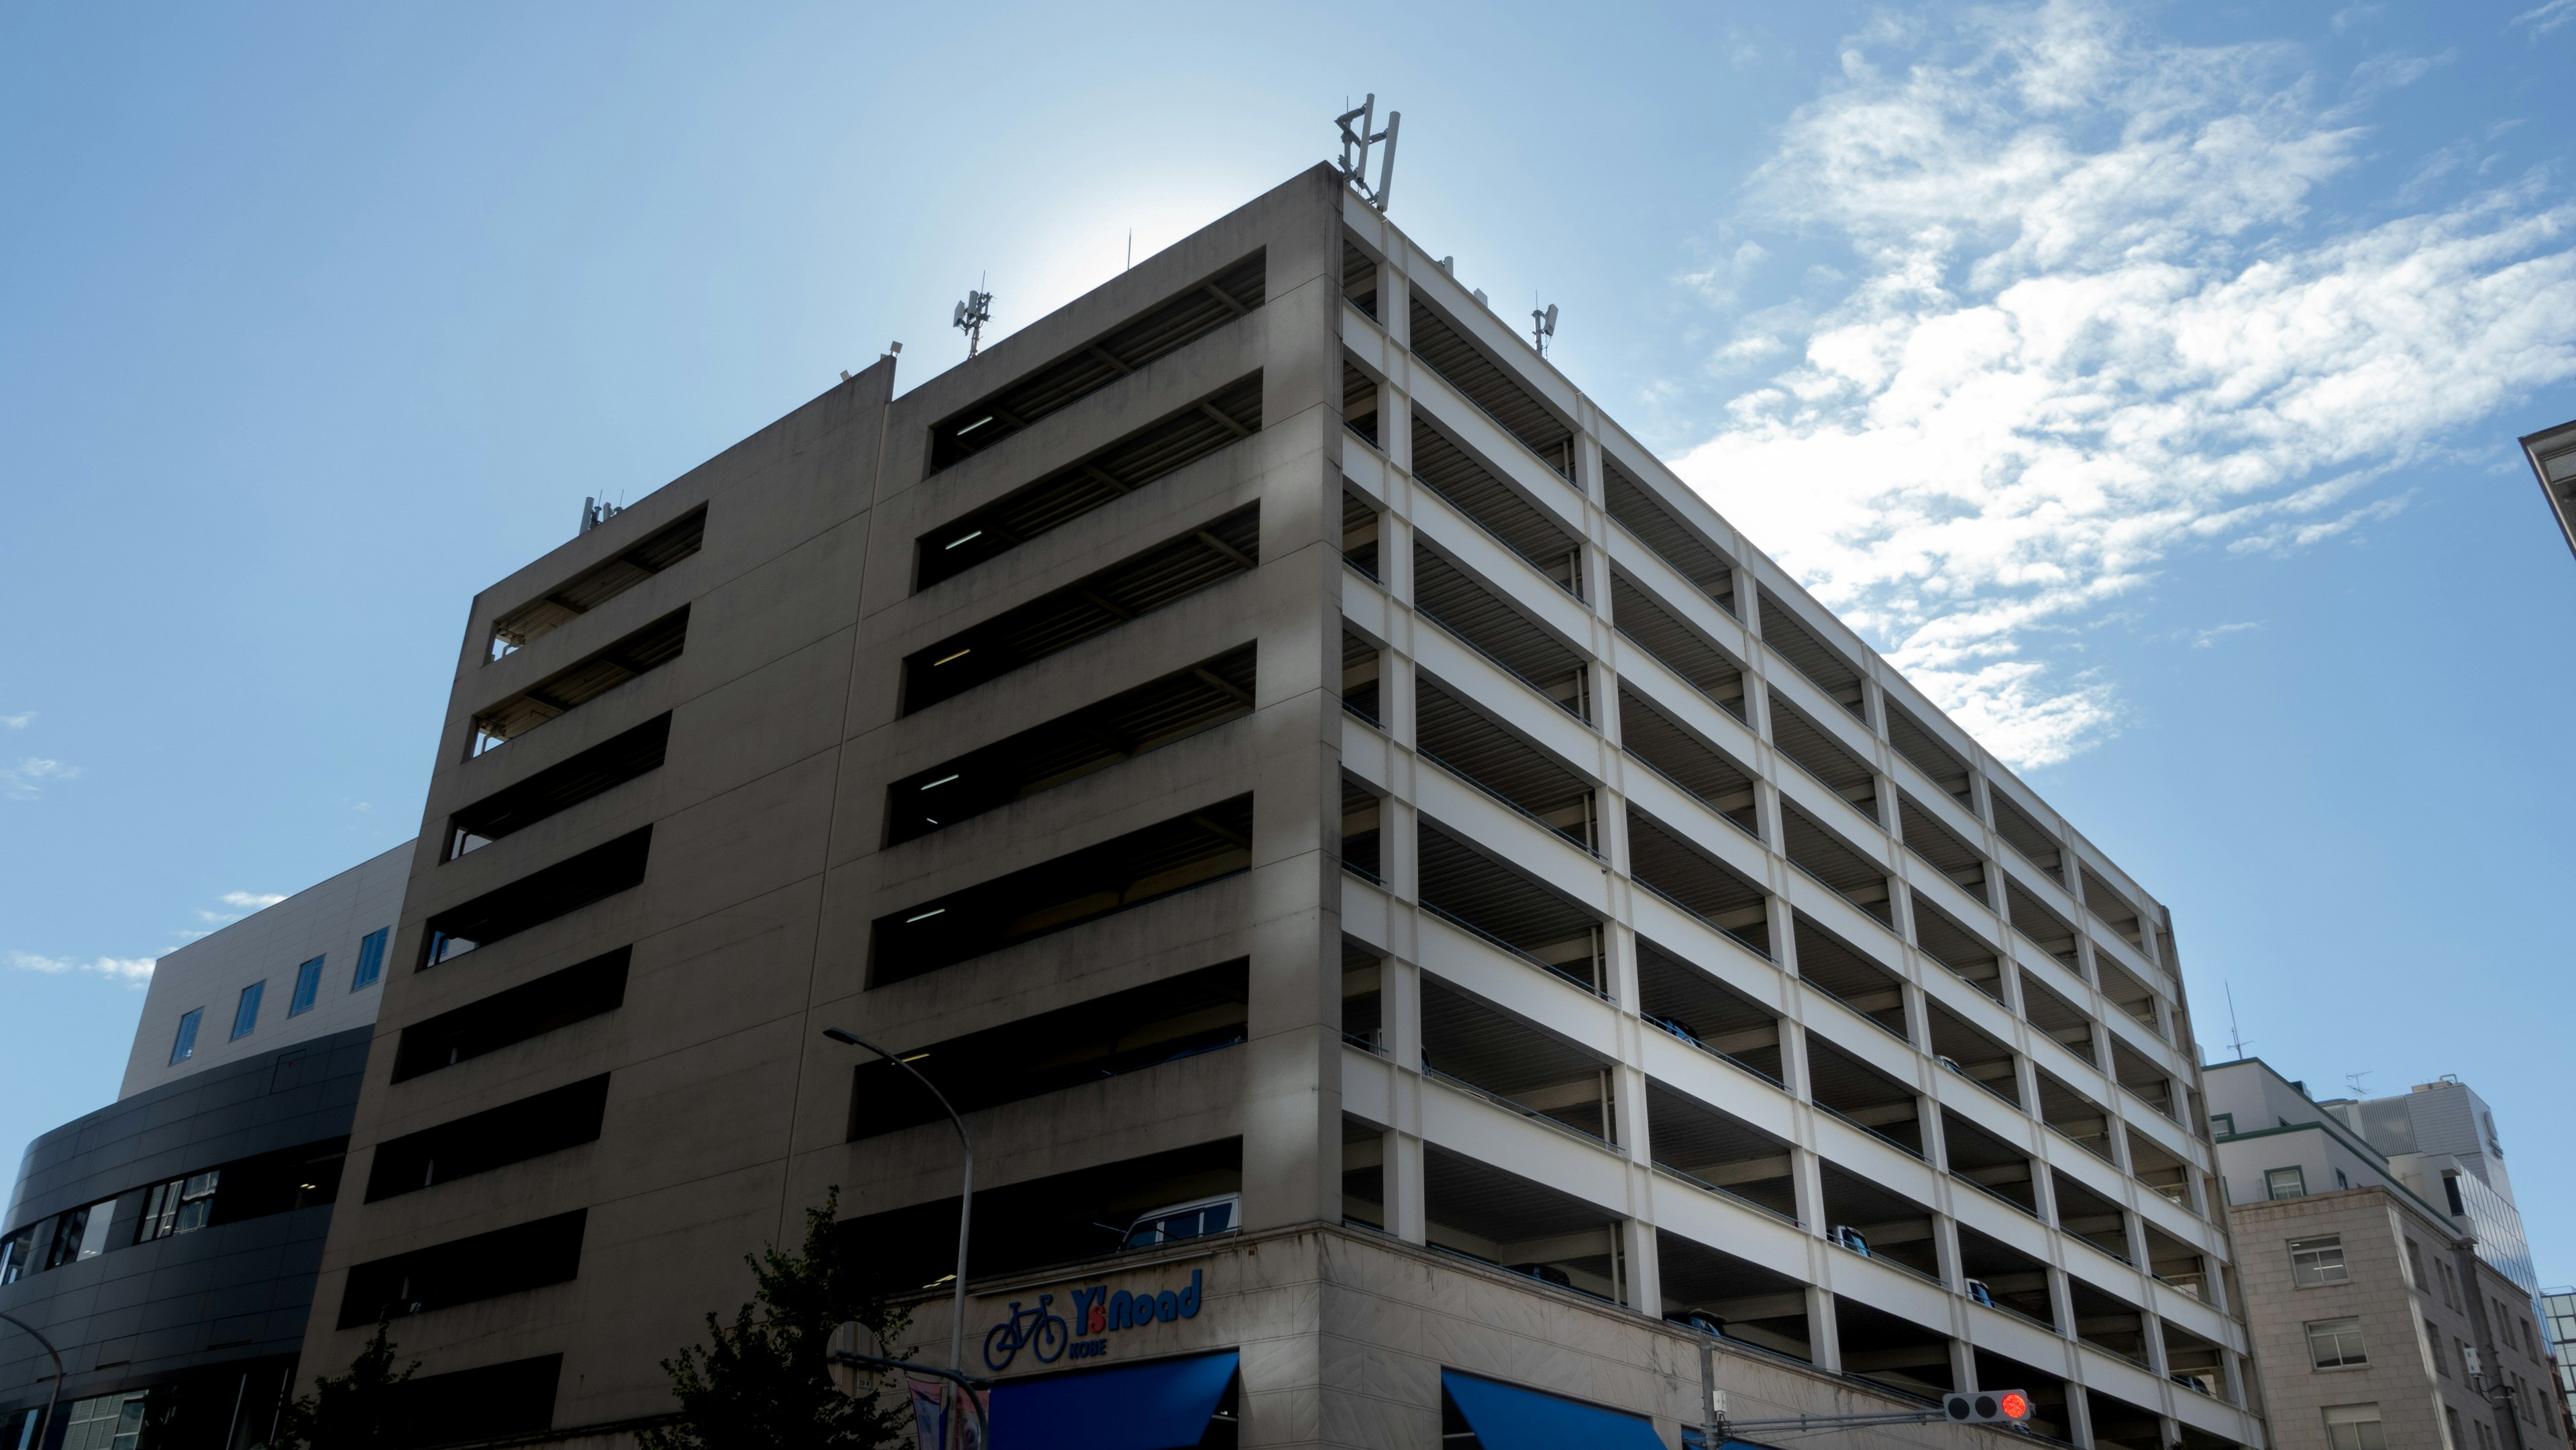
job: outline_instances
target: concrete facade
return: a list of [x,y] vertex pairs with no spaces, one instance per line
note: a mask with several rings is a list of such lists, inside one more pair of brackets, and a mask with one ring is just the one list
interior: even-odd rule
[[[373,1022],[381,995],[374,980],[360,982],[356,973],[365,939],[394,925],[414,850],[407,842],[164,956],[157,961],[118,1096],[128,1098],[196,1072],[265,1057],[292,1043],[350,1030]],[[253,1029],[237,1038],[231,1034],[243,990],[262,983],[259,1012]],[[320,961],[319,983],[310,1008],[293,1011],[300,968]],[[191,1011],[201,1012],[190,1056],[173,1061],[173,1047],[182,1017]]]
[[[2254,1335],[2266,1417],[2277,1445],[2332,1447],[2330,1409],[2355,1424],[2366,1411],[2381,1417],[2385,1445],[2451,1446],[2463,1450],[2564,1444],[2549,1343],[2525,1290],[2479,1252],[2472,1216],[2447,1212],[2440,1166],[2467,1177],[2454,1159],[2427,1165],[2422,1154],[2390,1156],[2364,1140],[2338,1102],[2319,1103],[2257,1059],[2209,1067],[2205,1073],[2240,1261],[2244,1304]],[[2322,1364],[2312,1342],[2314,1327],[2348,1319],[2361,1347],[2361,1362]],[[2301,1254],[2331,1257],[2331,1268],[2300,1270]],[[2471,1349],[2483,1378],[2470,1378]]]
[[[2164,909],[1708,508],[1420,249],[1319,167],[897,399],[889,357],[478,596],[470,614],[353,1139],[308,1340],[312,1367],[345,1364],[381,1309],[428,1372],[545,1370],[556,1437],[614,1436],[669,1405],[659,1363],[749,1293],[740,1260],[838,1187],[844,1221],[928,1283],[954,1239],[955,1136],[820,1029],[845,1026],[975,1091],[979,1314],[1073,1258],[1105,1261],[1132,1216],[1238,1194],[1217,1262],[1259,1302],[1189,1323],[1244,1346],[1242,1444],[1437,1444],[1437,1361],[1560,1389],[1679,1431],[1692,1311],[1729,1324],[1728,1371],[1766,1402],[1812,1410],[2026,1380],[2076,1445],[2259,1445],[2187,1010]],[[544,1146],[445,1179],[412,1148],[482,1123]],[[1079,1022],[1103,1041],[1073,1080],[1044,1076]],[[983,806],[929,815],[928,791],[991,781]],[[1212,297],[1227,310],[1176,348],[1152,343]],[[468,1283],[442,1267],[499,1246],[509,1270]],[[1156,726],[1185,694],[1204,725]]]

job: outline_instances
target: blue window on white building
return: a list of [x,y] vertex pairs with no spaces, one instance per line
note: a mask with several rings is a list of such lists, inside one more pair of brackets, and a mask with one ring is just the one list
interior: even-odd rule
[[352,981],[352,992],[363,989],[378,981],[382,971],[390,928],[384,928],[370,934],[362,940]]
[[315,1004],[326,957],[316,956],[299,967],[289,1009],[290,1017],[311,1009]]
[[235,1019],[230,1036],[237,1040],[251,1033],[256,1025],[265,985],[264,980],[243,988],[237,1006]]

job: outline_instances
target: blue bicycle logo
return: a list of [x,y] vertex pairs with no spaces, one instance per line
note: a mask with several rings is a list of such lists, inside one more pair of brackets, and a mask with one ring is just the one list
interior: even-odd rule
[[1010,1319],[990,1329],[983,1344],[984,1361],[992,1371],[1008,1369],[1022,1348],[1027,1347],[1039,1363],[1054,1363],[1063,1355],[1071,1337],[1065,1319],[1048,1311],[1054,1295],[1042,1294],[1035,1308],[1023,1310],[1019,1301],[1010,1301]]

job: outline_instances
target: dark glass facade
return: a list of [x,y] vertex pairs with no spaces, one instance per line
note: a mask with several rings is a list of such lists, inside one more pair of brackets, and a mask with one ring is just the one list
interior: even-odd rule
[[[0,1310],[34,1325],[63,1356],[61,1407],[43,1436],[43,1450],[63,1448],[67,1430],[84,1447],[132,1444],[116,1428],[153,1423],[159,1443],[244,1450],[269,1438],[281,1395],[293,1379],[372,1030],[359,1027],[184,1077],[78,1119],[35,1140],[23,1160],[0,1238]],[[47,1398],[52,1363],[30,1335],[0,1324],[0,1448],[15,1450]]]

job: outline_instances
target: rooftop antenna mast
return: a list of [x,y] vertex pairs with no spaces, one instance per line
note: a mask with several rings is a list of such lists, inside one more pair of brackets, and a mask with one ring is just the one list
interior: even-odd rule
[[2362,1080],[2372,1074],[2373,1070],[2365,1070],[2360,1072],[2346,1073],[2346,1077],[2348,1090],[2353,1097],[2358,1098],[2365,1096],[2366,1088]]
[[[1361,107],[1345,112],[1336,119],[1342,142],[1342,153],[1336,164],[1340,174],[1376,211],[1386,212],[1391,188],[1391,175],[1401,114],[1390,109],[1386,130],[1372,134],[1375,96],[1370,92]],[[1372,189],[1366,178],[1369,149],[1382,142],[1377,183]],[[1356,119],[1359,124],[1355,132],[1352,123]]]
[[[970,345],[969,357],[972,361],[979,353],[981,327],[990,320],[992,295],[989,291],[970,290],[967,299],[957,304],[952,315],[952,325],[968,334]],[[984,278],[979,274],[979,288]]]
[[2226,984],[2225,990],[2230,1016],[2231,1048],[2236,1060],[2245,1059],[2245,1044],[2238,1029],[2236,1012],[2232,995],[2232,984]]
[[1533,321],[1533,342],[1536,350],[1543,359],[1547,355],[1549,342],[1555,334],[1559,310],[1555,304],[1549,304],[1542,310],[1534,308],[1531,314]]

